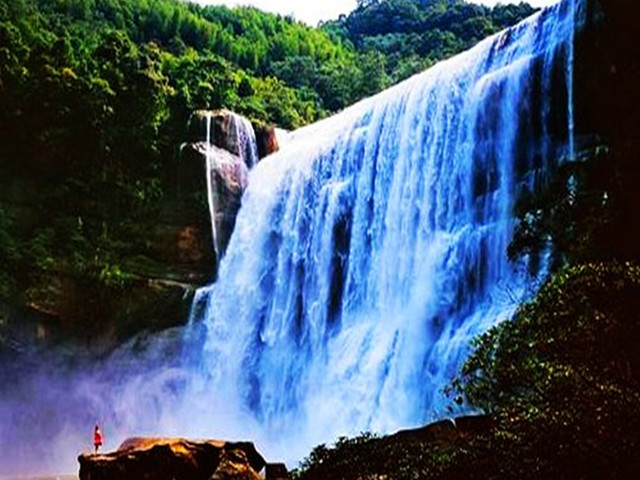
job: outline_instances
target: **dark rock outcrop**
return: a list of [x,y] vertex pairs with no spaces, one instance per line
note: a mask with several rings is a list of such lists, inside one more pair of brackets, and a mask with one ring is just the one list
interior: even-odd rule
[[615,252],[617,258],[637,258],[640,254],[640,235],[625,226],[637,223],[637,187],[640,181],[640,124],[640,31],[637,14],[630,14],[630,3],[626,0],[585,0],[582,15],[586,23],[576,37],[575,54],[575,103],[576,131],[583,135],[590,135],[600,138],[600,143],[607,146],[606,164],[609,171],[615,173],[611,179],[605,173],[599,175],[601,184],[610,189],[608,195],[618,220],[603,233],[602,245]]
[[43,347],[69,342],[98,355],[106,354],[126,339],[144,330],[155,332],[183,324],[187,318],[195,286],[170,279],[149,277],[130,274],[124,286],[104,286],[80,277],[61,272],[50,271],[43,275],[29,292],[29,300],[24,304],[1,303],[3,314],[0,323],[0,351],[3,347],[3,337],[11,338],[16,351],[33,347]]
[[[60,239],[49,246],[47,252],[51,259],[45,270],[23,267],[15,281],[23,291],[5,300],[7,312],[0,323],[0,349],[3,337],[12,338],[12,344],[30,346],[45,346],[62,342],[88,346],[96,353],[104,353],[125,339],[142,330],[157,331],[184,323],[187,319],[193,291],[211,278],[214,265],[211,249],[211,229],[207,210],[198,208],[191,199],[178,193],[176,186],[167,189],[149,219],[142,219],[135,229],[130,224],[122,231],[109,237],[113,247],[95,264],[88,248],[78,253],[77,260],[70,262],[72,249]],[[82,228],[91,223],[80,216],[48,211],[42,207],[44,193],[41,185],[33,179],[7,176],[0,179],[0,202],[5,212],[14,220],[15,243],[24,249],[55,220],[55,225],[74,225],[82,241],[89,243],[90,238]],[[66,233],[60,232],[59,237],[64,240]],[[109,264],[102,263],[104,258],[109,258]],[[201,188],[206,192],[204,179]],[[77,206],[82,211],[87,205]],[[113,227],[106,221],[105,228]],[[95,258],[101,257],[96,249]]]
[[79,480],[140,480],[144,479],[163,480],[223,480],[238,479],[256,480],[260,478],[257,472],[263,469],[265,461],[251,442],[230,442],[210,440],[194,441],[178,438],[134,438],[126,440],[115,452],[103,454],[83,454],[78,457],[80,467]]
[[491,431],[495,426],[495,420],[488,416],[484,415],[477,415],[475,416],[465,416],[452,419],[442,420],[419,428],[413,429],[403,430],[384,438],[384,441],[390,443],[402,443],[412,441],[426,442],[432,445],[448,445],[458,440]]
[[256,140],[259,156],[261,159],[273,153],[277,152],[280,148],[276,128],[270,125],[260,125],[258,126],[254,125],[256,136]]
[[[224,252],[234,227],[237,214],[241,204],[241,199],[248,182],[248,168],[243,160],[238,156],[222,148],[212,145],[208,147],[204,141],[187,145],[183,151],[183,157],[186,162],[201,166],[201,175],[203,179],[201,183],[203,195],[207,195],[207,180],[210,179],[213,205],[215,211],[214,215],[217,247],[219,252]],[[207,155],[209,157],[211,172],[207,177]],[[208,246],[212,250],[213,243],[211,240]]]
[[265,476],[266,480],[288,480],[288,471],[286,465],[283,463],[267,463],[265,470]]

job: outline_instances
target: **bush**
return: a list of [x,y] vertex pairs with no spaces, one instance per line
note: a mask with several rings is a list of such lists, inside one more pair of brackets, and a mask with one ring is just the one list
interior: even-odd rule
[[636,455],[640,444],[640,324],[638,320],[640,301],[640,268],[630,263],[599,263],[576,266],[562,271],[542,289],[535,300],[521,307],[513,320],[497,326],[476,341],[476,351],[464,366],[459,387],[470,404],[493,413],[498,423],[494,447],[503,474],[510,478],[625,478],[632,473],[640,473],[640,461]]

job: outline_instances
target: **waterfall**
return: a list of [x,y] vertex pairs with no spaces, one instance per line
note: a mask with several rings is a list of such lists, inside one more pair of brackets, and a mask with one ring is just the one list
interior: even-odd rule
[[206,119],[206,161],[205,166],[206,172],[207,194],[209,213],[211,219],[212,235],[212,239],[215,258],[215,264],[218,265],[220,257],[220,250],[218,240],[215,201],[215,194],[214,190],[215,186],[213,179],[213,156],[211,140],[211,114],[207,112]]
[[255,131],[250,121],[246,118],[240,115],[231,112],[235,134],[239,150],[239,156],[242,158],[249,169],[253,168],[259,161],[259,157]]
[[[244,120],[233,123],[239,152],[207,154],[207,177],[210,198],[217,202],[212,170],[239,155],[247,166],[254,165],[225,257],[221,260],[217,282],[196,292],[189,326],[135,338],[104,359],[33,351],[19,357],[9,355],[0,374],[6,387],[0,400],[0,475],[75,470],[77,453],[89,447],[94,422],[104,423],[107,450],[114,449],[128,436],[159,435],[253,440],[269,460],[299,461],[315,445],[366,430],[385,432],[418,425],[449,415],[450,400],[442,392],[469,353],[469,340],[511,315],[518,304],[531,296],[546,273],[547,258],[526,258],[514,265],[505,256],[516,220],[512,211],[520,193],[545,186],[561,159],[574,158],[573,65],[574,18],[583,21],[582,3],[566,0],[487,40],[470,50],[326,120],[288,135],[282,150],[258,163],[253,131]],[[207,150],[212,150],[213,125],[211,116],[207,122]],[[193,141],[201,143],[202,126]]]
[[189,355],[200,371],[189,395],[208,400],[207,411],[224,411],[227,420],[212,421],[214,426],[238,420],[269,438],[270,448],[279,437],[306,452],[311,445],[364,430],[389,431],[445,417],[452,401],[442,393],[468,354],[472,338],[511,316],[519,303],[530,296],[545,273],[546,260],[525,259],[512,264],[505,254],[515,226],[514,206],[521,191],[540,189],[572,142],[571,87],[574,16],[572,2],[562,2],[484,41],[477,46],[335,116],[293,133],[286,147],[254,168],[217,282],[199,292],[194,309],[195,324],[202,330],[202,345]]

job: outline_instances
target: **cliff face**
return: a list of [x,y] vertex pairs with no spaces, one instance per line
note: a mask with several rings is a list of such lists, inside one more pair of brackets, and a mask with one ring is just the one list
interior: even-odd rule
[[[68,244],[58,248],[54,245],[60,224],[71,226],[80,237],[88,227],[90,216],[65,214],[50,229],[47,199],[47,182],[37,177],[2,175],[0,198],[3,213],[13,220],[17,249],[33,254],[39,268],[24,268],[19,274],[24,291],[3,302],[0,311],[0,349],[19,349],[21,344],[38,344],[70,340],[84,344],[98,352],[106,351],[138,331],[164,329],[187,322],[193,291],[213,279],[217,268],[210,214],[207,204],[207,182],[210,177],[218,209],[216,221],[220,244],[224,249],[232,232],[241,197],[248,180],[248,167],[240,158],[244,148],[230,119],[239,117],[228,111],[197,112],[188,131],[188,142],[183,147],[178,161],[168,166],[163,196],[151,205],[149,214],[141,217],[135,225],[108,232],[112,239],[109,245],[92,245],[82,254],[83,267],[76,266],[74,257],[81,254]],[[258,131],[255,162],[278,148],[273,130],[262,126]],[[206,114],[213,118],[210,140],[217,159],[212,176],[207,176]],[[38,251],[37,239],[40,231],[50,233],[54,239]],[[105,248],[114,249],[108,261],[92,266],[91,262],[104,254]],[[105,231],[111,227],[103,222]]]

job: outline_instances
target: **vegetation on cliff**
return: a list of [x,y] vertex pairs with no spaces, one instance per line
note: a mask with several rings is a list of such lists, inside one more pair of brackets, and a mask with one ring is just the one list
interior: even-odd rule
[[512,4],[499,4],[492,8],[460,0],[375,0],[358,2],[358,7],[348,15],[323,25],[323,29],[345,38],[370,59],[378,59],[378,63],[391,82],[399,81],[439,61],[469,48],[482,39],[513,24],[534,13],[534,9],[526,3]]

